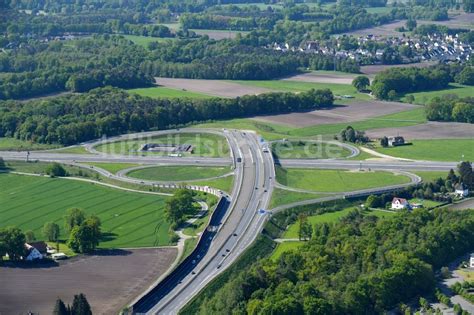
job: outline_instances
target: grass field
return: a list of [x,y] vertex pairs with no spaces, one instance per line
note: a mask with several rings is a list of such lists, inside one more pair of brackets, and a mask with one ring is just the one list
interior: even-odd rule
[[406,101],[406,96],[413,95],[415,99],[414,103],[419,104],[425,104],[435,97],[441,96],[447,94],[454,94],[460,97],[472,97],[474,94],[474,86],[468,86],[455,83],[451,83],[447,89],[433,91],[421,92],[407,94],[401,99]]
[[84,148],[86,147],[80,146],[72,146],[74,147],[70,147],[62,148],[54,150],[55,153],[60,153],[77,154],[89,154],[91,153]]
[[17,151],[36,150],[41,150],[57,148],[59,147],[58,145],[54,145],[34,143],[33,142],[20,140],[14,138],[0,137],[0,150],[13,150]]
[[198,238],[196,237],[192,237],[194,238],[186,239],[184,245],[184,250],[182,256],[179,261],[180,262],[182,262],[194,249],[197,244]]
[[258,121],[250,119],[236,119],[200,124],[195,126],[202,128],[229,128],[255,130],[267,140],[276,140],[286,138],[314,137],[320,135],[326,136],[327,139],[332,139],[332,136],[339,133],[343,129],[349,125],[358,130],[364,130],[380,128],[401,127],[416,125],[427,121],[424,113],[424,109],[421,107],[410,110],[392,114],[385,115],[364,120],[347,123],[325,124],[319,124],[311,126],[299,128],[295,128],[283,125]]
[[101,220],[104,237],[99,246],[103,248],[122,247],[138,247],[164,245],[169,245],[169,225],[164,219],[164,205],[167,197],[122,191],[88,183],[65,179],[15,175],[11,174],[0,174],[0,205],[0,227],[11,226],[19,226],[23,231],[33,230],[38,240],[42,238],[41,227],[48,221],[56,222],[61,228],[61,239],[67,238],[63,218],[67,209],[73,207],[80,207],[89,214],[96,214]]
[[193,185],[203,186],[207,186],[218,189],[222,190],[229,193],[231,192],[234,178],[234,176],[227,176],[220,178],[211,180],[195,181],[192,182]]
[[[229,155],[229,149],[227,141],[224,137],[217,135],[204,133],[200,134],[177,133],[150,138],[134,139],[103,144],[94,148],[97,150],[105,153],[120,154],[135,154],[162,155],[166,155],[169,153],[161,152],[139,152],[140,148],[146,143],[156,143],[170,145],[189,144],[193,146],[193,155],[197,156],[216,157],[225,157]],[[190,155],[190,153],[186,153],[183,155]]]
[[275,188],[273,192],[270,204],[270,208],[274,208],[278,206],[283,205],[289,204],[295,202],[307,200],[314,199],[326,196],[328,196],[323,194],[315,194],[291,191],[283,189]]
[[159,166],[157,167],[148,167],[141,169],[134,170],[128,173],[127,176],[146,180],[167,181],[182,181],[216,177],[229,173],[232,170],[228,167],[218,167],[196,166]]
[[279,158],[286,158],[297,159],[301,158],[308,159],[316,159],[339,158],[348,157],[351,153],[351,151],[341,146],[334,144],[328,143],[322,142],[324,143],[313,142],[302,140],[296,141],[290,141],[278,142],[272,143],[272,153]]
[[287,241],[278,244],[272,253],[270,257],[270,259],[275,261],[278,260],[283,253],[291,250],[295,250],[304,245],[306,243],[303,241]]
[[319,192],[338,192],[351,191],[407,183],[411,180],[407,176],[395,175],[391,173],[382,171],[365,172],[338,170],[320,170],[314,169],[286,168],[276,167],[276,173],[277,181],[283,185],[296,188]]
[[307,91],[311,89],[330,89],[335,96],[347,95],[351,95],[354,99],[365,100],[370,100],[371,98],[367,94],[359,93],[357,91],[353,86],[344,84],[324,83],[303,82],[299,81],[280,80],[242,81],[239,80],[235,81],[230,81],[238,84],[258,87],[265,88],[272,90],[284,92],[300,92]]
[[458,161],[465,160],[474,161],[474,139],[445,139],[443,140],[437,139],[435,140],[412,140],[412,145],[384,148],[377,148],[376,151],[385,154],[397,157],[419,160],[446,161]]
[[446,178],[448,174],[448,172],[442,171],[410,171],[413,173],[421,177],[424,182],[432,182],[438,179],[439,178]]
[[121,170],[129,168],[134,167],[140,166],[140,164],[125,163],[81,163],[86,165],[95,166],[104,169],[114,174]]
[[[355,209],[355,207],[349,207],[339,211],[326,213],[312,216],[308,216],[308,222],[312,225],[323,223],[335,223],[341,218],[345,216]],[[396,212],[392,212],[381,210],[364,210],[362,213],[365,215],[369,215],[376,216],[380,218],[395,216]],[[299,222],[290,225],[284,234],[283,238],[298,238]]]
[[159,87],[140,88],[127,90],[128,93],[136,94],[147,97],[156,98],[186,98],[201,99],[212,98],[213,96],[195,92],[164,87],[158,86]]
[[130,40],[136,44],[141,46],[148,47],[148,44],[152,42],[163,42],[175,40],[177,38],[163,38],[146,36],[128,35],[123,35],[126,39]]

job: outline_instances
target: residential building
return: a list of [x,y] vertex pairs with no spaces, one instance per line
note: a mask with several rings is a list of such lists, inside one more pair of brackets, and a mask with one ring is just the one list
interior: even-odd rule
[[402,198],[394,197],[392,201],[391,208],[391,209],[396,210],[409,209],[411,208],[409,203],[406,199]]
[[460,183],[455,186],[455,195],[461,198],[467,197],[469,195],[469,191],[467,186],[462,183]]

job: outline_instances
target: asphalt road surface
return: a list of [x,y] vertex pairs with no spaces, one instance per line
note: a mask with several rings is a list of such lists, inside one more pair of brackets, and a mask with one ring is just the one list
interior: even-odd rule
[[[62,153],[51,151],[29,152],[29,160],[50,161],[72,164],[83,162],[135,163],[148,164],[179,165],[234,166],[234,186],[230,195],[222,195],[223,205],[215,212],[208,228],[203,234],[195,251],[173,272],[155,287],[148,289],[131,304],[136,314],[175,314],[214,278],[232,264],[257,237],[270,213],[267,209],[274,186],[275,174],[274,164],[290,167],[329,169],[355,169],[359,168],[370,169],[403,171],[418,170],[445,171],[456,167],[457,163],[418,161],[393,161],[388,162],[345,160],[321,160],[289,159],[274,161],[271,153],[266,149],[269,145],[255,133],[232,130],[221,131],[197,129],[181,129],[122,136],[87,143],[82,145],[93,154],[80,154]],[[153,136],[178,132],[207,132],[226,136],[232,156],[228,158],[137,156],[127,156],[104,154],[96,151],[93,147],[108,141],[117,141],[140,136]],[[26,152],[0,151],[0,156],[7,160],[26,160],[27,156]],[[136,183],[144,183],[143,181],[116,175],[95,167],[94,169],[101,174],[118,180]],[[366,194],[380,191],[381,187],[354,193]],[[342,195],[327,197],[332,198],[351,197]],[[395,189],[394,186],[381,189]],[[411,182],[419,181],[414,177]]]

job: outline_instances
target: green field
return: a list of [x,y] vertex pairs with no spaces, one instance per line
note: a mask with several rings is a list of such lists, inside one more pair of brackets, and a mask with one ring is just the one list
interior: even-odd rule
[[77,154],[91,154],[90,152],[85,149],[85,147],[78,145],[79,146],[74,146],[62,148],[54,150],[55,153],[60,153]]
[[472,97],[474,94],[474,86],[468,86],[455,83],[450,83],[448,88],[441,90],[431,91],[412,93],[407,94],[401,99],[406,102],[406,96],[413,95],[415,99],[414,103],[419,104],[425,104],[435,97],[436,97],[448,94],[452,94],[456,95],[460,97]]
[[311,89],[330,89],[336,97],[343,95],[351,95],[354,99],[363,100],[371,100],[370,96],[362,93],[358,93],[356,89],[351,85],[342,84],[326,83],[303,82],[299,81],[275,80],[267,80],[251,81],[253,80],[245,81],[238,80],[234,81],[229,81],[243,85],[250,86],[265,88],[276,91],[287,92],[300,92],[307,91]]
[[231,171],[230,167],[218,167],[196,166],[160,166],[156,167],[148,167],[131,171],[126,175],[128,176],[140,179],[162,181],[182,181],[216,177],[229,173]]
[[174,40],[177,38],[163,38],[146,36],[130,35],[123,35],[126,39],[130,40],[136,44],[141,46],[148,47],[148,44],[152,42],[161,42],[161,43]]
[[448,174],[448,172],[446,171],[411,171],[411,173],[413,173],[421,177],[424,182],[432,182],[438,179],[439,178],[446,178]]
[[302,169],[298,168],[286,168],[276,167],[276,175],[277,181],[283,185],[296,188],[319,192],[345,192],[358,190],[407,183],[411,181],[408,177],[400,175],[395,175],[391,173],[382,171],[362,172],[355,171],[335,170]]
[[17,151],[36,150],[43,150],[56,148],[60,147],[58,145],[42,144],[36,143],[29,141],[25,141],[13,138],[4,137],[0,137],[0,150],[13,150]]
[[[175,133],[177,134],[172,134],[149,138],[134,139],[103,144],[94,148],[97,150],[105,153],[118,154],[137,154],[141,155],[145,154],[152,155],[166,155],[169,153],[161,152],[139,152],[140,148],[145,144],[150,142],[155,143],[170,145],[189,144],[193,146],[193,155],[211,157],[225,157],[230,155],[227,140],[223,137],[218,135],[205,133],[198,134],[184,133]],[[184,153],[184,155],[189,155],[192,153]]]
[[192,184],[194,185],[203,186],[207,186],[218,189],[222,190],[229,193],[231,192],[234,178],[234,176],[228,176],[224,177],[210,180],[197,181],[193,181]]
[[140,166],[140,164],[124,163],[100,163],[96,162],[98,163],[81,163],[86,165],[95,166],[104,169],[114,174],[124,169]]
[[81,208],[89,214],[96,214],[101,220],[104,237],[99,246],[104,248],[121,247],[141,247],[163,245],[169,245],[169,225],[164,219],[164,205],[167,197],[123,191],[94,184],[65,179],[15,175],[11,174],[0,174],[0,205],[0,226],[19,226],[23,231],[33,230],[38,240],[42,238],[41,229],[45,222],[56,222],[61,228],[61,239],[68,238],[64,228],[63,216],[68,208],[75,207]]
[[278,206],[284,205],[300,201],[314,199],[327,196],[323,194],[314,194],[310,193],[296,192],[278,188],[275,188],[273,191],[270,204],[270,208],[274,208]]
[[381,153],[397,157],[418,160],[447,161],[458,161],[465,160],[474,161],[474,139],[437,139],[435,140],[413,140],[411,145],[383,148],[380,147],[375,150]]
[[301,158],[306,159],[316,159],[339,158],[348,157],[351,153],[351,151],[343,147],[333,143],[327,143],[325,142],[321,143],[302,140],[296,141],[288,141],[272,143],[272,151],[276,157],[283,159],[297,159]]
[[304,245],[306,243],[303,241],[285,241],[287,242],[278,243],[278,244],[272,253],[270,257],[270,259],[274,260],[274,261],[279,259],[279,258],[283,253],[291,250],[295,250]]
[[174,89],[160,86],[157,87],[141,88],[127,90],[128,93],[136,94],[147,97],[156,98],[184,98],[203,99],[212,98],[213,96],[208,95],[200,93],[183,90]]
[[421,107],[410,110],[381,116],[359,121],[347,123],[325,124],[319,124],[300,128],[296,128],[278,124],[258,121],[251,119],[236,119],[200,124],[195,127],[202,128],[229,128],[255,130],[267,140],[277,140],[287,138],[316,137],[314,136],[323,135],[328,139],[332,139],[334,135],[338,133],[349,125],[358,130],[364,130],[380,128],[399,127],[411,126],[427,122],[423,107]]
[[[308,216],[308,222],[312,225],[323,223],[335,223],[341,218],[345,216],[355,209],[355,207],[349,207],[339,211],[326,213],[312,216]],[[381,218],[393,216],[397,213],[383,210],[364,210],[362,213],[365,215],[370,215],[375,216]],[[289,226],[284,234],[283,238],[298,238],[299,222],[295,222]]]

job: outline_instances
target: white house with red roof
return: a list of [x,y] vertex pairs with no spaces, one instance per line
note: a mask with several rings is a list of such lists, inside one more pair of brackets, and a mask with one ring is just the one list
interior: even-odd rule
[[411,208],[409,203],[406,199],[402,198],[394,197],[392,201],[391,208],[392,209],[394,210],[409,209]]

